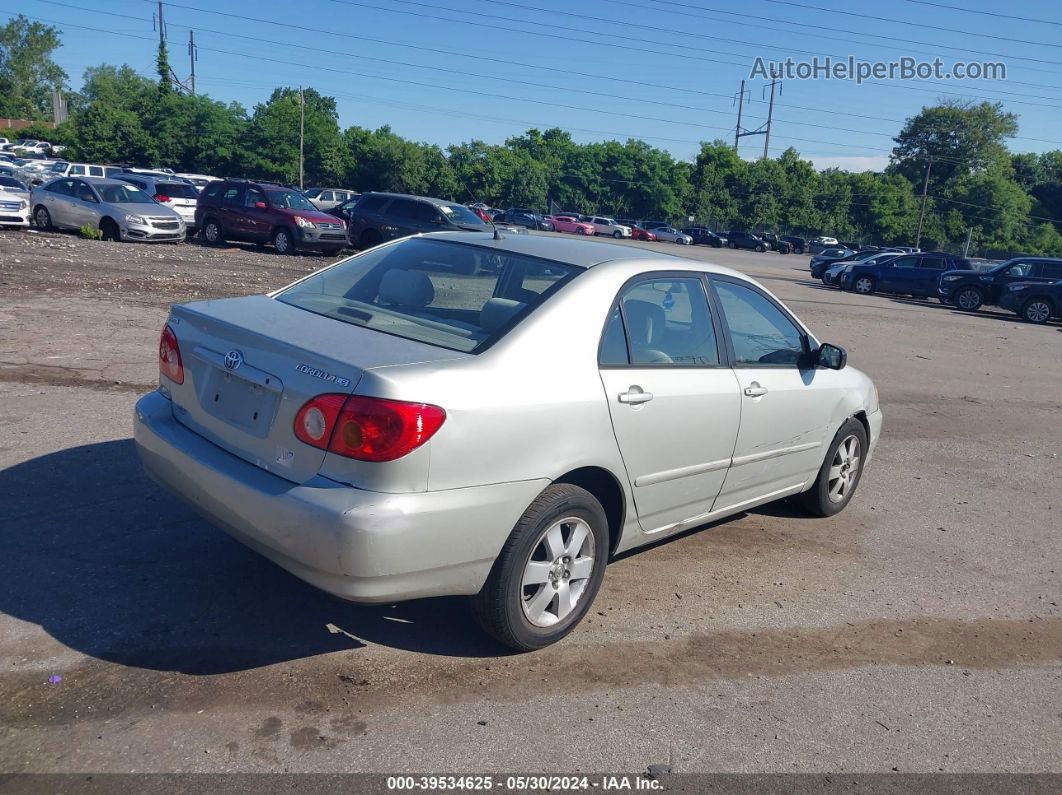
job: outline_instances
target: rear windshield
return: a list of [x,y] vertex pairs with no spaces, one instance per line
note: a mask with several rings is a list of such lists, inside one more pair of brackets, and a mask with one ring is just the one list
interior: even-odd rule
[[414,238],[370,250],[313,275],[278,294],[277,299],[288,304],[341,321],[457,351],[474,352],[495,341],[581,270],[572,266],[469,244],[431,239]]
[[173,198],[197,199],[198,195],[193,185],[188,183],[156,183],[156,189],[157,193]]

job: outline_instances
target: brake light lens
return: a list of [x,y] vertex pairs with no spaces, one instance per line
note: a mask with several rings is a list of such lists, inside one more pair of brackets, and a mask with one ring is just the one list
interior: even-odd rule
[[345,457],[372,462],[385,462],[401,458],[424,444],[438,431],[446,417],[445,409],[434,405],[361,396],[348,396],[340,394],[324,394],[307,401],[296,416],[294,430],[296,437],[307,444]]
[[155,194],[153,198],[157,201],[162,203],[166,203],[170,202],[170,197],[162,194]]
[[162,331],[159,346],[159,361],[160,373],[179,385],[184,383],[184,372],[182,359],[177,338],[171,327],[167,324]]

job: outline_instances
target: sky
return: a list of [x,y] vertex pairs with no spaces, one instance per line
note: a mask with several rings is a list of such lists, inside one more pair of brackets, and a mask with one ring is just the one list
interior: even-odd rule
[[[197,92],[252,108],[279,86],[307,86],[336,98],[341,126],[389,127],[402,136],[443,146],[475,139],[497,144],[532,127],[567,129],[579,143],[637,137],[689,161],[704,140],[734,140],[739,86],[747,80],[741,127],[756,131],[766,120],[770,93],[763,78],[750,76],[756,59],[806,61],[825,58],[894,61],[906,55],[923,62],[939,56],[948,70],[955,61],[1003,62],[1008,79],[920,81],[783,80],[775,99],[769,154],[775,157],[791,145],[819,167],[880,171],[905,119],[942,98],[1000,101],[1019,118],[1019,136],[1008,143],[1013,151],[1062,150],[1062,4],[1054,0],[893,0],[873,2],[842,0],[399,0],[181,0],[163,4],[171,63],[181,79],[189,75],[188,30],[195,30]],[[0,20],[19,13],[60,27],[63,45],[54,56],[77,90],[86,68],[103,63],[128,64],[144,75],[154,75],[157,2],[140,0],[2,0]],[[742,137],[739,152],[750,160],[763,154],[764,135]]]

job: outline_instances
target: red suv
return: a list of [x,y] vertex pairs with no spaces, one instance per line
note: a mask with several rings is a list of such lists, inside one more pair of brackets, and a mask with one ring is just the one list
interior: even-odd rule
[[342,220],[315,208],[306,197],[294,189],[273,183],[231,179],[210,182],[199,195],[195,212],[196,225],[201,231],[202,239],[211,244],[218,244],[230,239],[260,243],[272,243],[278,254],[291,254],[300,249],[317,250],[329,256],[337,254],[347,245],[346,226]]

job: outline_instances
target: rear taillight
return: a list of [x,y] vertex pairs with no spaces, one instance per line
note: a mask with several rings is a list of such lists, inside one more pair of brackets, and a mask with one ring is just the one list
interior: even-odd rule
[[444,409],[434,405],[360,396],[347,396],[340,394],[324,394],[307,401],[296,416],[294,430],[296,437],[310,445],[345,457],[374,462],[392,461],[408,454],[428,441],[442,425],[446,417]]
[[160,373],[164,375],[179,385],[184,383],[184,375],[183,364],[177,339],[171,327],[167,324],[162,331],[159,346],[159,361]]
[[166,203],[170,202],[170,197],[162,194],[155,194],[153,198],[159,202]]

